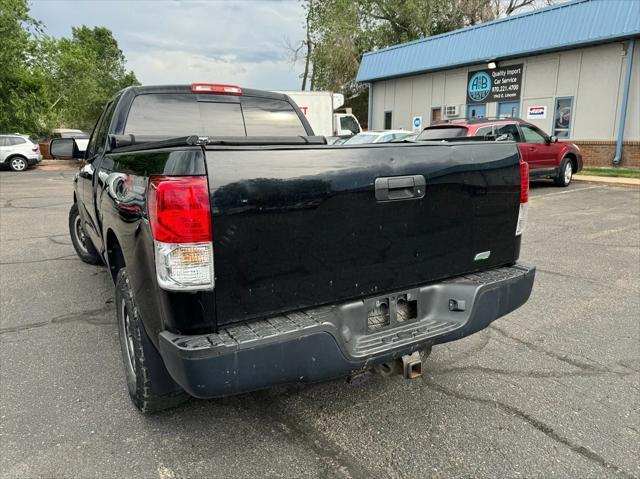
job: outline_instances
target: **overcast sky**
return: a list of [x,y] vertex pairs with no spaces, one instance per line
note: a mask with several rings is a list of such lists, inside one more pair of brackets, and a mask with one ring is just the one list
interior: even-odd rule
[[71,26],[104,26],[112,31],[127,59],[127,67],[133,70],[142,84],[213,82],[237,84],[247,87],[266,89],[300,89],[301,64],[293,69],[288,60],[289,55],[284,45],[286,37],[294,43],[303,38],[303,10],[298,0],[245,0],[241,1],[199,0],[31,0],[31,16],[43,22],[49,35],[71,37]]

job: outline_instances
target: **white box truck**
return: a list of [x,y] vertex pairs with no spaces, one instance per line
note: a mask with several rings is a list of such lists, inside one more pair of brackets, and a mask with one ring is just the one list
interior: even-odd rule
[[316,135],[327,136],[339,136],[354,135],[361,132],[361,128],[357,119],[348,109],[346,113],[336,113],[335,111],[344,105],[344,95],[325,91],[280,91],[277,93],[282,93],[288,95],[298,106],[305,115]]

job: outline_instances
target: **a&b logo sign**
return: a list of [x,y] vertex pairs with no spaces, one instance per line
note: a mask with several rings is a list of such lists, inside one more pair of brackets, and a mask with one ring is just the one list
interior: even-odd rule
[[481,71],[474,74],[470,79],[468,85],[468,95],[470,99],[477,102],[485,100],[491,92],[492,82],[490,75],[483,71]]

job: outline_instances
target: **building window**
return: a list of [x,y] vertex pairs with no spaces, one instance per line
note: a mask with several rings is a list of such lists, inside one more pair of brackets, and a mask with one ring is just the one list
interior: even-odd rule
[[497,104],[497,116],[500,118],[515,118],[519,117],[520,106],[518,102],[502,102]]
[[467,107],[466,118],[469,119],[484,118],[486,115],[486,104],[468,104]]
[[571,133],[573,110],[573,97],[556,97],[554,116],[553,119],[553,135],[559,138],[569,138]]
[[385,111],[384,114],[384,129],[392,129],[392,111]]
[[431,124],[439,123],[442,119],[442,109],[439,107],[435,108],[431,108]]

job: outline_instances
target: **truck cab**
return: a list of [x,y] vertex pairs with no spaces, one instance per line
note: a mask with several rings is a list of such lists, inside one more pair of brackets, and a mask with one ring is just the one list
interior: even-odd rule
[[344,104],[344,95],[339,93],[335,93],[324,91],[282,91],[278,92],[287,95],[300,109],[309,122],[315,134],[327,137],[338,136],[352,136],[360,133],[362,129],[358,120],[353,114],[350,108],[343,108]]

